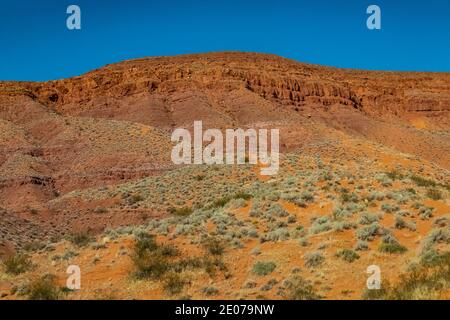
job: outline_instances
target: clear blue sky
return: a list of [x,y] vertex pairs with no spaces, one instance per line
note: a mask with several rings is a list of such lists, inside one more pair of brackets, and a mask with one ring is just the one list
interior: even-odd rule
[[[0,80],[44,80],[64,78],[81,74],[109,63],[137,57],[234,50],[272,53],[305,62],[342,67],[387,70],[450,71],[450,0],[428,0],[424,1],[408,0],[250,0],[171,0],[157,1],[131,0],[125,1],[103,0],[0,0]],[[382,10],[382,31],[371,31],[366,28],[366,7],[371,4],[378,4]],[[70,31],[66,28],[66,7],[71,4],[80,5],[82,12],[82,30]]]

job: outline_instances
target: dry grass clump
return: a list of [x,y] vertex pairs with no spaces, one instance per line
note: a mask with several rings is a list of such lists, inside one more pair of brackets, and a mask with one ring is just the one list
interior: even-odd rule
[[5,270],[6,274],[17,275],[30,271],[33,267],[34,266],[29,256],[25,254],[17,254],[4,260],[3,263]]

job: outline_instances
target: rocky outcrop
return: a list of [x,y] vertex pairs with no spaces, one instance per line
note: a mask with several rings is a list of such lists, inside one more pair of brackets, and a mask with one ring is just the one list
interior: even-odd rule
[[[360,71],[324,67],[300,63],[274,56],[248,53],[215,53],[217,54],[191,55],[163,58],[151,58],[128,61],[108,66],[88,73],[80,77],[43,83],[0,83],[0,91],[4,94],[25,94],[36,99],[43,104],[63,114],[79,114],[87,109],[98,108],[102,105],[116,105],[118,100],[137,95],[163,96],[167,99],[172,93],[183,91],[207,93],[218,88],[230,91],[242,87],[266,99],[280,104],[298,107],[311,106],[327,107],[336,104],[352,107],[368,114],[379,116],[396,116],[402,119],[411,116],[448,117],[450,110],[450,73],[384,72]],[[170,103],[166,102],[166,108],[170,111]],[[104,111],[99,110],[99,116]]]

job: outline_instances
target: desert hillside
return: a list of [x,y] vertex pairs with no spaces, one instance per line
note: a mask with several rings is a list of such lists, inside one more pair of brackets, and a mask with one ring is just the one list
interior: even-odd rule
[[[388,72],[341,69],[301,63],[272,55],[229,52],[138,59],[109,65],[74,78],[44,82],[0,82],[0,255],[6,262],[0,270],[0,295],[8,299],[26,297],[43,274],[52,273],[55,283],[64,285],[67,265],[80,265],[83,275],[82,290],[58,294],[65,298],[119,298],[123,299],[188,298],[254,299],[259,298],[350,298],[372,297],[365,290],[368,265],[379,265],[388,284],[379,297],[397,298],[411,270],[416,270],[426,280],[430,274],[439,276],[438,284],[412,291],[410,298],[449,298],[450,190],[450,73]],[[261,176],[255,165],[175,166],[170,159],[172,130],[181,127],[191,129],[195,120],[202,120],[205,128],[280,128],[281,158],[279,174],[269,177]]]

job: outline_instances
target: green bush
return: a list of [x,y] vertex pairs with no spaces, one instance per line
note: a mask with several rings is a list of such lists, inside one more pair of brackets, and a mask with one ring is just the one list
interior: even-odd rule
[[381,232],[381,228],[377,222],[375,222],[361,229],[358,229],[356,233],[358,239],[361,240],[368,241],[372,241],[377,234],[378,236]]
[[404,177],[405,176],[396,170],[392,170],[394,171],[387,172],[385,173],[387,177],[388,177],[393,180],[400,180],[404,178]]
[[358,202],[358,197],[356,193],[346,193],[346,192],[341,194],[340,198],[343,203],[350,202]]
[[182,279],[180,275],[176,273],[170,272],[165,278],[163,282],[163,288],[166,293],[170,295],[175,295],[181,293],[186,283],[186,281]]
[[346,261],[350,263],[360,258],[360,256],[354,251],[350,249],[342,249],[338,251],[336,255]]
[[446,252],[442,254],[441,254],[437,251],[434,249],[430,249],[425,252],[421,255],[421,259],[420,262],[423,266],[428,267],[434,267],[438,266],[443,265],[447,262],[450,261],[450,252]]
[[166,258],[158,254],[145,253],[140,256],[132,256],[132,260],[137,270],[135,274],[137,278],[141,279],[150,278],[159,278],[165,273],[169,270],[170,265]]
[[27,286],[26,293],[29,300],[57,300],[61,298],[62,292],[61,288],[57,286],[54,275],[45,275],[33,281]]
[[146,251],[152,251],[156,250],[158,246],[157,244],[154,236],[147,233],[139,233],[136,237],[135,247],[134,248],[135,254],[139,256],[143,255]]
[[331,230],[333,226],[332,225],[329,220],[328,217],[321,217],[317,219],[313,222],[313,223],[309,230],[310,233],[313,234],[317,234]]
[[225,247],[222,242],[218,239],[214,238],[211,237],[211,238],[206,239],[203,244],[204,247],[210,254],[215,255],[221,255],[224,253]]
[[368,212],[363,212],[360,217],[358,221],[359,224],[365,225],[369,225],[375,222],[379,221],[379,217],[377,214],[373,214]]
[[441,200],[443,197],[441,191],[437,189],[428,189],[426,194],[427,196],[428,197],[433,200]]
[[93,240],[89,234],[82,232],[81,233],[73,234],[69,239],[73,244],[79,247],[83,247],[87,245]]
[[153,236],[145,233],[142,233],[137,236],[133,254],[132,255],[132,260],[136,268],[136,272],[135,275],[139,278],[159,278],[167,272],[171,268],[171,264],[168,258],[176,256],[179,254],[178,250],[174,247],[170,245],[158,245]]
[[132,205],[142,201],[145,199],[139,194],[133,194],[131,195],[127,198],[128,204]]
[[383,204],[382,204],[381,208],[384,212],[388,213],[392,213],[400,210],[400,208],[398,206],[389,204],[387,203]]
[[400,215],[397,215],[395,218],[395,223],[394,227],[397,229],[401,229],[406,228],[410,230],[410,231],[414,231],[416,230],[416,226],[414,222],[408,222],[403,219]]
[[213,208],[217,208],[224,207],[230,200],[235,199],[239,199],[248,200],[252,198],[252,197],[250,194],[240,191],[231,196],[226,196],[214,201],[211,206]]
[[5,268],[5,272],[9,274],[16,275],[26,272],[32,269],[33,268],[33,264],[29,256],[27,255],[21,254],[17,254],[13,256],[4,260],[3,264]]
[[369,249],[368,244],[367,242],[362,240],[358,240],[356,245],[355,250],[360,251],[364,251]]
[[263,262],[259,261],[261,262],[256,262],[253,267],[252,272],[258,275],[263,276],[267,275],[271,273],[275,270],[276,266],[276,264],[272,262]]
[[294,276],[292,279],[288,280],[286,285],[287,293],[287,298],[290,300],[317,300],[321,299],[321,295],[317,294],[314,288],[310,283],[299,276]]
[[438,184],[435,181],[424,178],[419,176],[414,175],[409,178],[417,185],[423,187],[434,187]]
[[325,259],[323,255],[319,252],[315,252],[313,253],[309,253],[305,255],[305,266],[309,268],[313,268],[319,266],[323,263]]
[[169,213],[173,214],[177,216],[182,216],[180,217],[189,216],[193,212],[192,208],[187,207],[175,208],[172,207],[168,209]]
[[219,290],[217,288],[209,286],[210,287],[204,287],[202,290],[203,293],[208,296],[213,296],[218,294],[219,292]]
[[407,248],[396,242],[392,243],[386,243],[382,242],[379,246],[379,250],[380,252],[389,253],[403,253],[407,251]]
[[396,285],[392,286],[386,281],[383,282],[383,287],[379,290],[368,290],[363,294],[363,298],[367,299],[390,300],[423,300],[430,299],[434,300],[439,299],[448,299],[448,293],[450,289],[450,254],[444,254],[432,264],[419,266],[407,273],[400,276],[400,280]]

